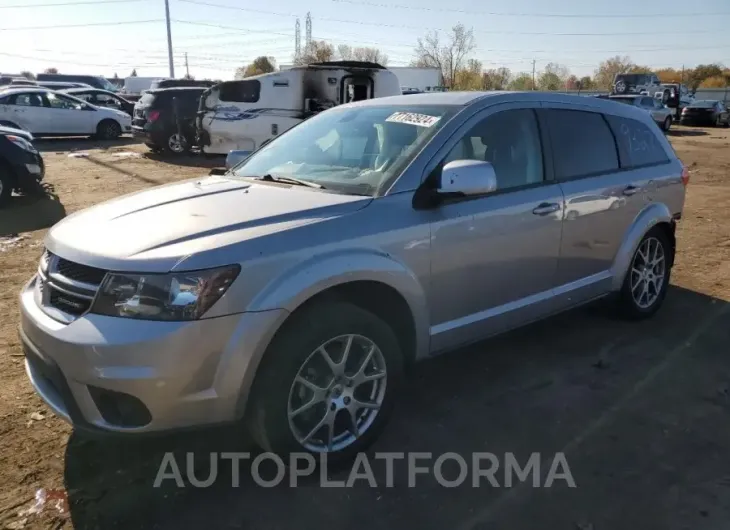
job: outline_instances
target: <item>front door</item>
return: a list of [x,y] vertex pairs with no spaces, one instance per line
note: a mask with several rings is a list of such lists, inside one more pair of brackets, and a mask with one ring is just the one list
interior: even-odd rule
[[83,135],[95,133],[95,120],[97,112],[91,107],[87,107],[78,100],[57,93],[47,92],[46,96],[50,121],[51,132],[59,134],[78,134]]
[[551,181],[544,165],[542,141],[534,108],[512,108],[491,113],[464,127],[457,142],[442,162],[464,159],[484,160],[493,163],[498,183],[497,192],[483,196],[458,199],[434,209],[431,227],[431,282],[429,294],[429,307],[431,311],[431,349],[435,352],[468,343],[542,316],[548,311],[557,268],[561,233],[563,197],[559,185]]

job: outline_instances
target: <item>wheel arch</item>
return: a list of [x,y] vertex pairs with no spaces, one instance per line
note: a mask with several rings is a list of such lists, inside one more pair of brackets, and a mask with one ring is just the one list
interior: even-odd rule
[[641,211],[627,231],[614,259],[612,269],[612,287],[613,291],[619,291],[622,286],[631,261],[642,238],[653,228],[658,227],[666,233],[672,247],[669,265],[673,265],[676,246],[675,229],[675,222],[669,209],[664,203],[651,203]]

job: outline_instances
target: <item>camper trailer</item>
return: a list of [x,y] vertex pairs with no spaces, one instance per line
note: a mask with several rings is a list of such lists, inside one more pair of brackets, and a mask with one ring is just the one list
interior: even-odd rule
[[239,80],[220,83],[205,92],[201,98],[197,121],[197,126],[200,146],[202,151],[209,154],[227,154],[230,150],[252,151],[314,114],[337,105],[354,101],[401,94],[400,85],[395,74],[376,63],[342,61],[338,62],[317,63]]

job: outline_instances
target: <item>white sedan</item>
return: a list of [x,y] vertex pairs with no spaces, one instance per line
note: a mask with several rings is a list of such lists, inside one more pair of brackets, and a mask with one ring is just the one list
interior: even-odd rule
[[95,106],[69,95],[41,88],[19,87],[0,90],[0,125],[26,130],[36,136],[93,136],[100,139],[114,139],[126,132],[131,132],[131,117],[123,111]]

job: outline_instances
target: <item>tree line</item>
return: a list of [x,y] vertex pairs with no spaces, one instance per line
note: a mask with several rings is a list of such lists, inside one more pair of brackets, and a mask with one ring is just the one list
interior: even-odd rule
[[[417,40],[411,66],[437,68],[441,71],[442,85],[454,90],[609,90],[616,75],[624,73],[654,72],[663,83],[683,83],[693,90],[700,88],[721,88],[730,85],[730,69],[718,64],[702,64],[692,69],[654,68],[634,63],[628,56],[615,56],[602,61],[591,76],[579,77],[571,73],[567,66],[551,61],[536,72],[514,72],[507,67],[484,68],[483,63],[472,56],[477,47],[473,31],[458,23],[445,36],[434,30]],[[387,67],[389,57],[379,49],[371,47],[352,47],[345,45],[336,46],[323,40],[310,42],[303,50],[301,56],[293,58],[293,63],[299,65],[336,60],[354,60],[375,62]],[[237,79],[275,71],[277,67],[274,58],[262,56],[257,58],[250,64],[237,69],[235,75]]]

